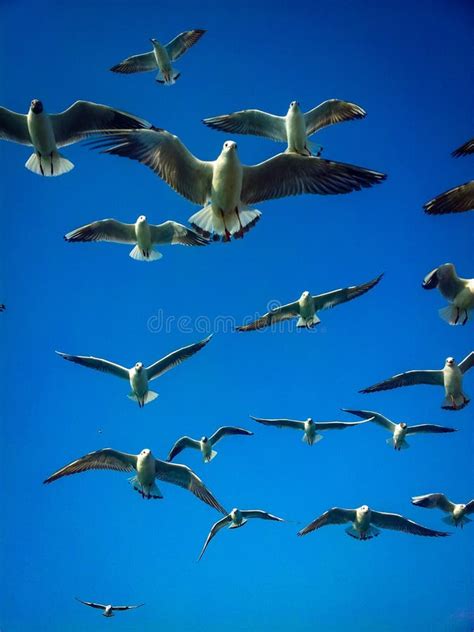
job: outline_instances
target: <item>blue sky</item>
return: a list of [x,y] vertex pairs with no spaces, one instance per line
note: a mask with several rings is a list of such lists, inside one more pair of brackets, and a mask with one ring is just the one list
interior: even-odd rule
[[[472,498],[473,405],[455,414],[441,410],[442,390],[421,387],[371,395],[358,394],[359,389],[405,369],[441,367],[449,354],[460,360],[473,348],[473,326],[450,328],[436,313],[446,303],[439,294],[421,290],[423,276],[442,262],[454,262],[461,276],[474,277],[472,250],[473,213],[439,217],[425,216],[421,207],[430,197],[473,178],[473,158],[453,160],[449,152],[473,136],[472,9],[467,1],[391,2],[269,3],[153,2],[1,3],[0,104],[25,113],[32,98],[40,98],[49,112],[61,111],[80,98],[127,109],[178,135],[199,158],[215,159],[227,137],[200,124],[202,118],[250,107],[283,114],[295,98],[307,110],[329,97],[350,100],[367,109],[368,118],[328,128],[313,138],[324,145],[324,156],[387,172],[389,180],[373,189],[342,196],[308,196],[261,203],[262,221],[241,241],[201,248],[163,247],[163,260],[147,265],[129,259],[127,246],[65,243],[61,236],[82,224],[109,216],[132,222],[142,212],[155,224],[170,218],[183,222],[197,209],[141,165],[72,145],[63,152],[77,167],[63,178],[40,178],[23,168],[30,150],[10,143],[0,143],[2,215],[0,301],[8,304],[0,322],[2,386],[2,477],[1,564],[6,579],[0,597],[2,632],[126,630],[213,631],[324,631],[391,632],[418,630],[465,632],[474,626],[474,526],[456,531],[450,538],[431,540],[387,531],[366,544],[347,537],[341,526],[324,529],[300,539],[295,532],[329,507],[368,504],[377,509],[399,512],[433,528],[442,528],[441,514],[411,507],[410,496],[441,490],[460,503]],[[218,514],[181,489],[162,483],[165,500],[145,502],[129,487],[126,474],[94,471],[44,486],[41,481],[58,468],[89,451],[108,446],[135,453],[147,446],[162,459],[178,436],[209,434],[225,423],[253,429],[255,437],[236,437],[221,443],[217,459],[205,466],[194,452],[181,455],[227,507],[260,507],[289,520],[285,525],[255,521],[239,531],[219,533],[198,565],[199,549]],[[381,285],[356,301],[321,314],[322,324],[313,332],[218,333],[203,351],[153,384],[161,397],[141,410],[126,398],[128,384],[61,361],[53,350],[104,357],[130,366],[138,360],[148,364],[172,350],[203,338],[224,317],[236,323],[265,309],[269,301],[291,302],[306,289],[318,293],[368,280],[385,271]],[[442,423],[460,429],[456,435],[413,437],[410,449],[399,454],[385,446],[386,432],[373,425],[326,435],[324,441],[309,449],[296,433],[257,426],[247,415],[323,419],[350,418],[341,407],[374,409],[397,421]],[[177,64],[182,76],[171,89],[156,85],[151,74],[120,76],[107,70],[124,57],[147,50],[149,37],[166,40],[191,27],[209,31]],[[255,164],[284,148],[268,140],[236,136],[242,163]],[[74,601],[74,597],[111,603],[147,603],[141,610],[121,614],[112,623]],[[152,326],[160,317],[189,319],[164,331]],[[466,392],[474,396],[473,373],[465,379]]]

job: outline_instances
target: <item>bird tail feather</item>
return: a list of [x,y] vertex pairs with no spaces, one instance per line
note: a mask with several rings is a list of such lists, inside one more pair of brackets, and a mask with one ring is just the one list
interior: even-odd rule
[[136,260],[141,261],[145,261],[149,262],[161,259],[163,255],[159,252],[153,249],[149,250],[148,256],[144,255],[138,245],[136,245],[129,254],[130,257]]
[[53,151],[51,156],[41,156],[41,159],[35,152],[31,155],[25,164],[25,167],[36,174],[49,177],[61,175],[70,171],[74,168],[74,164],[64,157],[59,152]]
[[212,450],[209,456],[204,458],[204,462],[207,463],[214,459],[217,454],[217,451],[213,450]]
[[188,221],[198,232],[208,238],[213,234],[224,239],[229,240],[232,235],[235,239],[240,238],[254,226],[260,218],[261,214],[258,210],[245,207],[238,208],[232,213],[225,213],[224,218],[219,214],[214,212],[211,204],[208,204],[202,209],[190,217]]
[[401,443],[398,444],[398,446],[395,446],[395,442],[393,437],[389,437],[391,438],[386,439],[386,443],[393,448],[394,448],[401,450],[409,449],[410,445],[404,438]]
[[242,527],[243,526],[247,523],[248,520],[244,518],[243,518],[240,524],[236,524],[232,523],[229,527],[229,529],[233,529]]
[[133,391],[129,393],[127,397],[132,400],[137,402],[142,405],[144,405],[153,401],[159,396],[159,394],[153,391],[149,390],[144,397],[139,399],[135,393]]
[[465,407],[469,402],[469,398],[464,394],[460,394],[454,398],[454,404],[450,396],[445,398],[441,407],[446,410],[459,410]]
[[472,520],[466,516],[464,516],[459,520],[456,522],[451,514],[448,515],[442,518],[442,521],[451,526],[462,526],[467,523],[471,522]]
[[461,325],[465,324],[472,319],[472,310],[459,310],[456,306],[452,305],[448,305],[447,307],[440,309],[438,313],[440,317],[451,325]]
[[352,526],[346,528],[345,531],[349,536],[359,540],[367,540],[376,537],[380,534],[380,530],[375,527],[370,525],[368,529],[362,534],[356,529]]
[[297,327],[304,328],[311,328],[317,325],[321,322],[317,315],[315,315],[307,319],[302,318],[304,317],[299,317],[298,321],[297,322]]
[[154,481],[151,485],[145,486],[139,481],[137,476],[132,477],[128,480],[135,490],[144,498],[150,499],[151,498],[160,499],[164,497]]
[[157,73],[156,78],[157,82],[165,85],[170,86],[174,84],[180,76],[181,72],[172,69],[170,73],[163,74],[161,70]]
[[314,437],[308,436],[305,432],[302,438],[302,441],[306,443],[310,446],[314,445],[320,441],[324,438],[322,434],[316,434]]

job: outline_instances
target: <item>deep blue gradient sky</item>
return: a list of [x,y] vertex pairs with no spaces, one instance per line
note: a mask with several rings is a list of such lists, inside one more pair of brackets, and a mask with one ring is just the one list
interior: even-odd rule
[[[387,172],[390,178],[376,188],[342,196],[309,196],[262,203],[262,221],[241,241],[192,249],[168,246],[161,261],[143,265],[129,258],[127,245],[65,243],[61,236],[84,223],[108,217],[132,222],[143,212],[154,224],[171,218],[183,222],[197,209],[141,165],[72,145],[63,152],[77,167],[62,178],[39,178],[22,167],[30,154],[26,147],[0,142],[2,224],[0,298],[8,306],[1,318],[2,473],[1,564],[5,578],[0,599],[1,632],[126,630],[292,632],[470,631],[474,623],[474,524],[438,541],[388,531],[366,543],[347,538],[342,527],[330,527],[299,539],[295,532],[332,505],[355,507],[366,503],[379,510],[399,512],[433,528],[443,528],[442,513],[411,507],[410,496],[441,490],[460,503],[472,498],[473,404],[456,414],[441,410],[442,389],[420,387],[370,395],[357,394],[359,389],[403,370],[441,367],[449,354],[460,360],[474,347],[473,325],[451,328],[436,313],[446,303],[438,293],[421,290],[423,275],[441,263],[452,261],[462,276],[474,277],[473,245],[474,213],[429,218],[421,207],[432,196],[473,178],[474,158],[452,159],[449,152],[473,136],[472,7],[468,1],[279,3],[151,2],[1,2],[0,105],[25,113],[32,98],[41,98],[49,112],[61,111],[80,98],[123,108],[177,134],[198,157],[214,160],[227,137],[200,124],[203,117],[254,107],[281,114],[295,98],[307,110],[329,97],[355,101],[368,111],[367,118],[326,129],[313,139],[324,144],[324,156]],[[254,521],[241,530],[220,532],[199,564],[195,560],[217,513],[183,490],[163,483],[164,501],[144,501],[128,486],[126,473],[88,472],[43,487],[42,481],[57,468],[90,451],[108,446],[135,453],[147,446],[162,459],[178,436],[210,434],[221,424],[237,424],[255,431],[255,437],[235,437],[220,444],[218,457],[208,466],[193,452],[182,455],[226,507],[259,507],[288,519],[286,525]],[[324,441],[309,449],[296,433],[257,426],[247,415],[323,419],[351,419],[340,407],[374,409],[397,421],[441,423],[459,428],[455,435],[412,437],[410,449],[399,454],[385,446],[386,431],[373,425],[326,435]],[[358,300],[321,314],[322,324],[312,333],[295,331],[290,323],[281,332],[237,333],[219,330],[214,319],[229,318],[235,323],[264,310],[270,301],[293,301],[306,289],[316,293],[367,281],[385,271],[380,286]],[[153,384],[161,397],[141,410],[126,398],[128,383],[63,362],[53,350],[104,357],[129,366],[141,359],[147,365],[175,348],[198,340],[217,329],[209,347]],[[206,36],[176,64],[183,75],[171,89],[157,85],[152,74],[119,76],[107,69],[128,55],[147,50],[149,37],[167,40],[189,28],[206,28]],[[242,163],[254,164],[284,149],[270,140],[236,136]],[[122,614],[110,622],[74,601],[74,597],[111,603],[147,603],[139,610]],[[162,316],[190,320],[158,331],[155,325]],[[466,377],[465,390],[474,397],[474,373]]]

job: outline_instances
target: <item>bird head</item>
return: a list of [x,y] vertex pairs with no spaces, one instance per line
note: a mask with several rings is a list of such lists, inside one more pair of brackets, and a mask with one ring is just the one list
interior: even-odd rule
[[299,102],[295,101],[293,101],[290,103],[289,110],[292,111],[299,111],[300,106]]
[[143,368],[143,364],[142,362],[138,362],[135,364],[135,368],[136,372],[141,372]]
[[311,426],[312,424],[313,426],[314,422],[312,418],[307,418],[306,423]]
[[400,428],[405,429],[407,428],[407,423],[403,422],[402,422],[398,425],[400,425]]
[[31,102],[30,107],[31,111],[35,114],[39,114],[44,111],[43,110],[43,105],[41,101],[37,99],[33,99]]
[[228,153],[235,152],[237,149],[237,143],[236,143],[233,141],[226,141],[223,146],[223,152]]
[[141,456],[145,457],[150,455],[151,454],[151,450],[149,449],[143,449],[140,453]]
[[146,216],[144,215],[140,215],[137,220],[137,223],[141,224],[142,223],[146,222]]
[[206,436],[202,436],[204,437],[201,437],[201,442],[205,444],[206,443],[208,442],[208,438]]
[[369,512],[369,507],[366,505],[364,505],[360,507],[360,511],[365,514]]
[[455,366],[455,359],[452,357],[448,357],[446,360],[446,365],[451,367]]
[[304,291],[301,296],[302,299],[308,299],[310,296],[310,292],[308,291]]
[[150,38],[150,41],[154,46],[156,42],[157,44],[157,40],[154,38]]

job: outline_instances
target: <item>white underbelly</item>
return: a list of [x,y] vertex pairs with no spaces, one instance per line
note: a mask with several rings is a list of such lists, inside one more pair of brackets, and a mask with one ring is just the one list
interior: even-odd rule
[[57,149],[53,130],[49,119],[41,114],[35,115],[29,115],[27,120],[28,128],[31,140],[36,150],[43,155],[48,155]]
[[446,395],[451,395],[455,396],[460,394],[462,391],[462,375],[459,369],[455,372],[451,371],[445,376],[445,389]]
[[287,129],[287,137],[288,147],[290,151],[304,152],[306,145],[307,136],[306,135],[306,131],[304,123],[304,118],[302,121],[298,119],[289,120],[286,127]]
[[147,393],[148,389],[148,380],[144,370],[143,369],[140,373],[134,372],[131,377],[130,380],[131,387],[134,393],[139,396],[143,396]]
[[467,287],[459,293],[453,303],[457,307],[461,309],[474,309],[474,288]]
[[220,212],[229,213],[233,212],[240,207],[241,203],[240,199],[242,187],[242,169],[235,168],[235,165],[227,165],[220,168],[216,167],[212,181],[211,198],[211,203],[215,214]]

